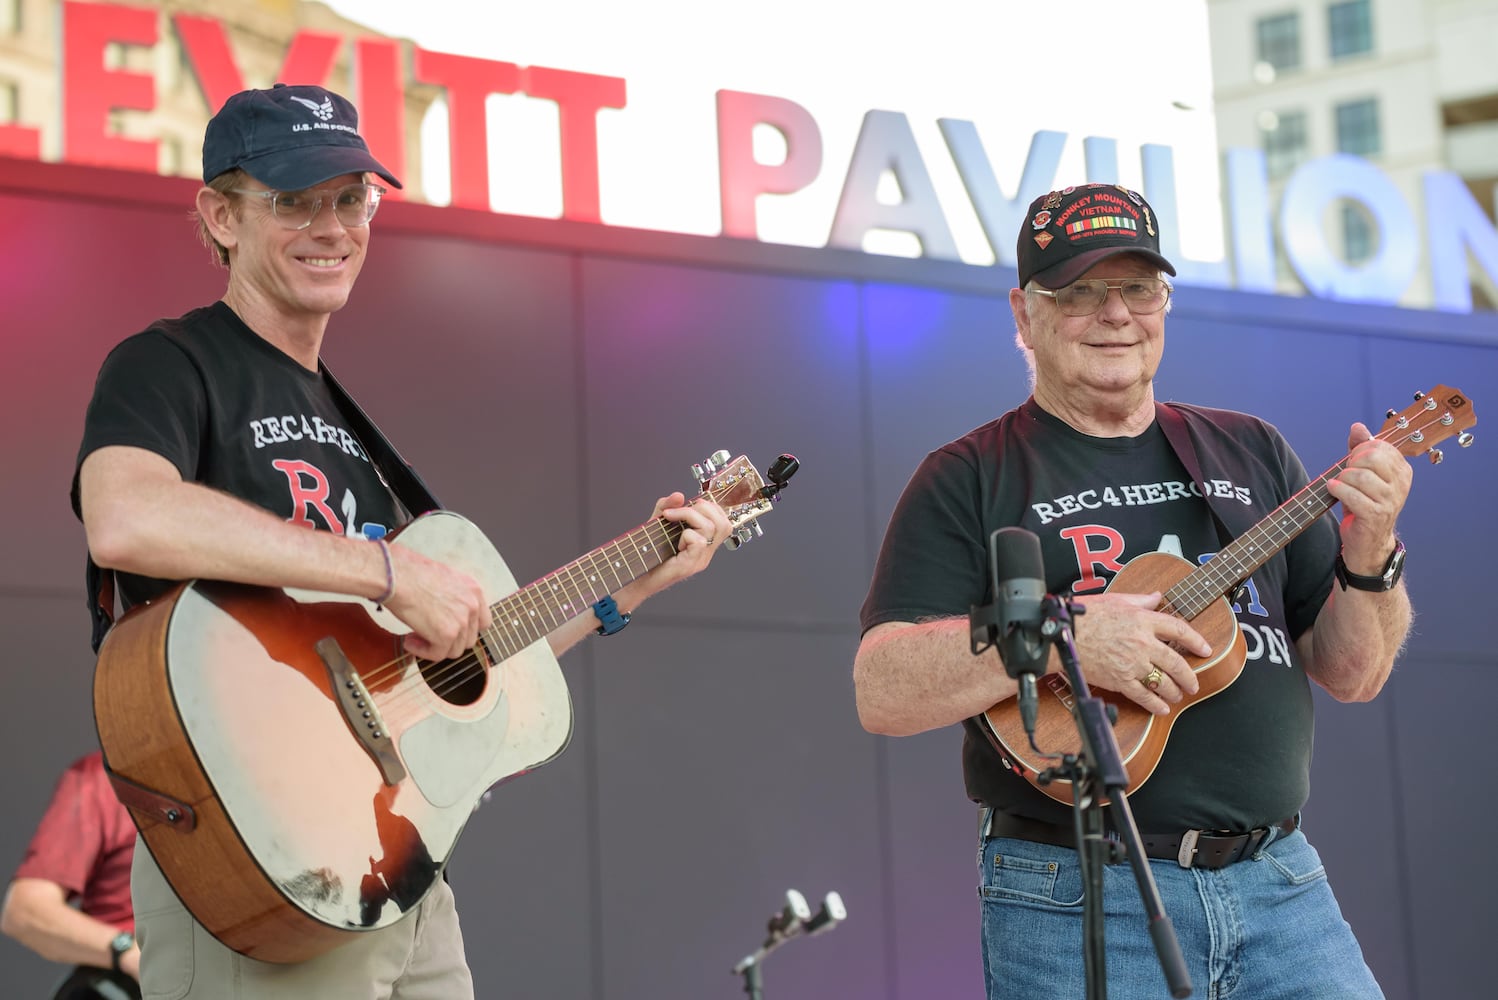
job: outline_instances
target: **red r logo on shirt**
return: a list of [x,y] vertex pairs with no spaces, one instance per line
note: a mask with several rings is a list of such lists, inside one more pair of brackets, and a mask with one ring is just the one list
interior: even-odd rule
[[327,502],[330,491],[330,485],[325,475],[315,466],[305,461],[277,459],[272,462],[274,467],[286,474],[291,496],[293,512],[289,523],[316,528],[309,516],[309,508],[315,508],[322,516],[330,529],[340,534],[344,533],[343,525]]
[[[1083,525],[1060,530],[1060,536],[1073,543],[1079,572],[1078,580],[1073,587],[1073,592],[1080,593],[1103,590],[1107,583],[1098,575],[1098,570],[1107,570],[1116,574],[1123,568],[1119,560],[1124,548],[1123,536],[1117,531],[1102,525]],[[1094,539],[1102,543],[1099,547],[1094,548],[1091,543]]]

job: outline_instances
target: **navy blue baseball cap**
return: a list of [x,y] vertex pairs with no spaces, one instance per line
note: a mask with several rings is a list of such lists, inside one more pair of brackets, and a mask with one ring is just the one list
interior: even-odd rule
[[1017,243],[1017,267],[1019,286],[1024,289],[1032,278],[1043,288],[1054,289],[1065,287],[1103,259],[1121,253],[1136,253],[1173,276],[1177,271],[1161,252],[1157,218],[1143,196],[1120,185],[1093,183],[1049,192],[1033,200],[1022,223]]
[[246,90],[231,96],[207,124],[203,147],[203,178],[205,182],[238,167],[271,189],[293,191],[309,188],[342,174],[373,172],[397,188],[403,187],[398,179],[371,155],[357,129],[358,115],[352,104],[341,96],[316,86],[278,84],[267,90]]

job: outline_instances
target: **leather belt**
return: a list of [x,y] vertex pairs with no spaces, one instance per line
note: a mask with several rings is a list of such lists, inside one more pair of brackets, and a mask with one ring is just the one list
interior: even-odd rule
[[[1294,833],[1300,823],[1298,815],[1268,826],[1241,833],[1193,829],[1163,834],[1141,833],[1144,852],[1150,858],[1174,861],[1184,868],[1220,869],[1251,856],[1272,832],[1278,837]],[[1010,815],[993,809],[985,835],[1018,839],[1076,849],[1073,828]],[[1120,842],[1119,858],[1123,857],[1123,846]]]

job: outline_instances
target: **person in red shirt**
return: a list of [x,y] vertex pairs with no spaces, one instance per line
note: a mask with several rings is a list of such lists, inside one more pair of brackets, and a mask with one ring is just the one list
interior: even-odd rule
[[[96,751],[76,760],[62,775],[22,861],[8,886],[0,916],[0,931],[50,961],[79,966],[54,993],[57,1000],[74,997],[139,996],[138,977],[139,950],[134,941],[130,881],[136,829],[128,811],[118,801],[106,775],[101,753]],[[111,982],[117,988],[110,992],[102,983]]]

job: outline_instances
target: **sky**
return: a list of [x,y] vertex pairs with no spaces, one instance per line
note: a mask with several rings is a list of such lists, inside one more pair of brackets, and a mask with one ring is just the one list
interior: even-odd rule
[[[824,166],[814,182],[795,194],[759,197],[758,232],[764,242],[824,246],[863,116],[875,109],[905,114],[964,261],[982,265],[994,261],[938,128],[941,117],[972,121],[1006,197],[1016,191],[1033,133],[1045,129],[1069,134],[1056,186],[1083,182],[1082,139],[1091,136],[1117,139],[1120,182],[1141,188],[1138,147],[1145,142],[1173,147],[1183,253],[1198,261],[1222,258],[1222,229],[1205,0],[899,0],[758,0],[753,4],[720,4],[705,0],[494,0],[324,0],[347,18],[437,51],[625,78],[628,106],[597,115],[601,212],[607,224],[708,235],[720,232],[714,93],[728,89],[787,98],[808,110],[821,130]],[[492,207],[498,212],[542,217],[561,216],[561,182],[556,104],[522,96],[492,96],[488,102]],[[421,131],[427,201],[447,203],[447,108],[436,106]],[[867,251],[911,255],[919,248],[910,234],[874,233],[863,244]],[[764,126],[755,136],[757,158],[771,164],[785,155],[777,132]],[[895,201],[899,187],[887,182],[880,196]]]

